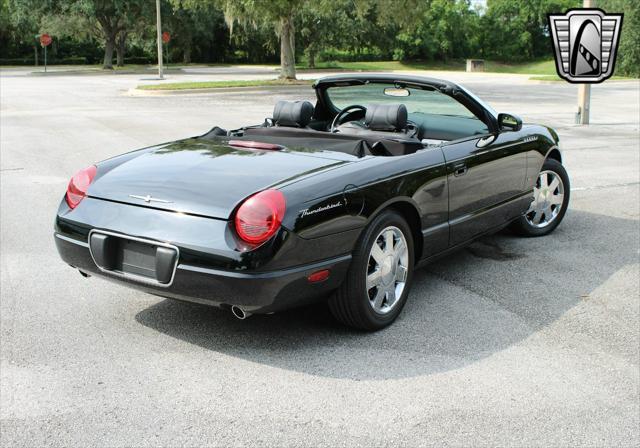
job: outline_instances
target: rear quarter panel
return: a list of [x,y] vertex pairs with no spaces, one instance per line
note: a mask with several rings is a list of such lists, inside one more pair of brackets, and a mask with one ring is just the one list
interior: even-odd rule
[[[287,198],[287,213],[282,224],[301,238],[308,240],[324,240],[341,254],[351,252],[363,228],[383,209],[400,204],[404,204],[403,210],[413,210],[418,223],[417,234],[424,239],[426,251],[423,256],[445,250],[448,244],[448,198],[444,157],[440,148],[436,147],[422,150],[414,154],[397,157],[368,157],[324,173],[279,186]],[[415,241],[422,247],[424,241]]]

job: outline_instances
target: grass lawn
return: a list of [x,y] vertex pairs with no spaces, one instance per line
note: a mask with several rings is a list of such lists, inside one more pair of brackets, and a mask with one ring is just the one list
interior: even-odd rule
[[[542,81],[567,82],[555,74],[552,75],[541,75],[533,76],[529,77],[529,80]],[[638,78],[625,77],[623,76],[613,76],[608,80],[633,80]]]
[[[344,62],[330,61],[316,63],[315,69],[310,69],[304,63],[296,66],[298,70],[324,70],[369,71],[409,71],[426,70],[449,71],[463,71],[467,68],[464,60],[451,60],[446,62],[398,61]],[[168,83],[141,85],[136,88],[143,90],[179,90],[242,87],[294,85],[308,85],[313,82],[309,80],[300,80],[290,81],[275,79],[262,80],[186,82]],[[555,60],[550,59],[523,63],[510,63],[491,61],[485,61],[485,73],[504,73],[528,75],[533,75],[528,79],[543,81],[564,81],[556,75]],[[613,79],[623,80],[628,78],[614,76]],[[275,72],[279,66],[273,66]]]
[[190,82],[184,82],[157,84],[139,85],[136,89],[145,90],[179,90],[202,89],[228,88],[239,87],[270,86],[303,85],[309,85],[314,82],[311,80],[292,80],[271,79],[267,80],[248,80],[226,81],[212,81]]
[[554,60],[545,60],[543,61],[537,61],[525,63],[516,63],[512,64],[492,61],[487,61],[485,64],[485,72],[521,74],[540,75],[556,75],[556,68]]
[[[318,62],[315,69],[359,70],[366,71],[418,70],[464,71],[466,68],[466,60],[451,60],[446,62],[396,61],[349,62],[339,62],[335,61],[323,62]],[[555,61],[551,60],[536,61],[525,63],[508,63],[492,61],[485,61],[485,72],[502,73],[529,74],[534,75],[553,75],[556,73],[555,68]],[[296,68],[303,69],[308,69],[307,65],[300,65]]]
[[410,61],[380,61],[358,62],[341,62],[335,61],[317,62],[315,69],[310,69],[306,64],[297,65],[297,69],[307,69],[311,70],[324,69],[363,71],[383,71],[406,70],[434,70],[465,71],[465,62],[460,60],[453,60],[448,62],[432,62]]

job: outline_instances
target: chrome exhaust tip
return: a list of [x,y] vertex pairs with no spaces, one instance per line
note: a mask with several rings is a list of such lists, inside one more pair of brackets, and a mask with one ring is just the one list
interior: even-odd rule
[[251,313],[249,313],[245,311],[241,308],[235,305],[231,307],[231,311],[233,315],[237,318],[241,320],[243,320],[251,316]]

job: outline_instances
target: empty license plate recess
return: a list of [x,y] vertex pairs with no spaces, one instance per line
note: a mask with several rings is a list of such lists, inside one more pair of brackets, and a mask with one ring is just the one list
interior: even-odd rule
[[91,231],[89,238],[89,246],[92,257],[98,268],[105,272],[143,282],[157,284],[161,286],[169,286],[173,279],[178,259],[178,251],[177,247],[164,243],[102,231]]

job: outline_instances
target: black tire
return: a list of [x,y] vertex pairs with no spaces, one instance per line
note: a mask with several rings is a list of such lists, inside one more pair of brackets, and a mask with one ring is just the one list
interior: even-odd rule
[[[334,317],[340,322],[348,326],[362,330],[373,331],[381,329],[392,323],[399,315],[407,299],[412,283],[414,267],[414,243],[411,230],[405,219],[395,211],[387,210],[378,215],[363,232],[352,255],[352,262],[344,282],[329,299],[329,308]],[[366,285],[370,254],[374,243],[382,231],[392,226],[400,230],[405,239],[408,252],[408,261],[405,284],[402,293],[390,310],[383,314],[376,312],[371,304]]]
[[526,213],[513,223],[511,227],[517,234],[528,237],[535,237],[547,235],[553,231],[560,224],[566,213],[570,197],[570,183],[568,175],[565,169],[561,163],[554,159],[546,159],[542,167],[541,172],[550,171],[557,174],[562,181],[562,185],[564,190],[564,195],[560,209],[556,217],[547,225],[543,227],[536,227],[528,218]]

